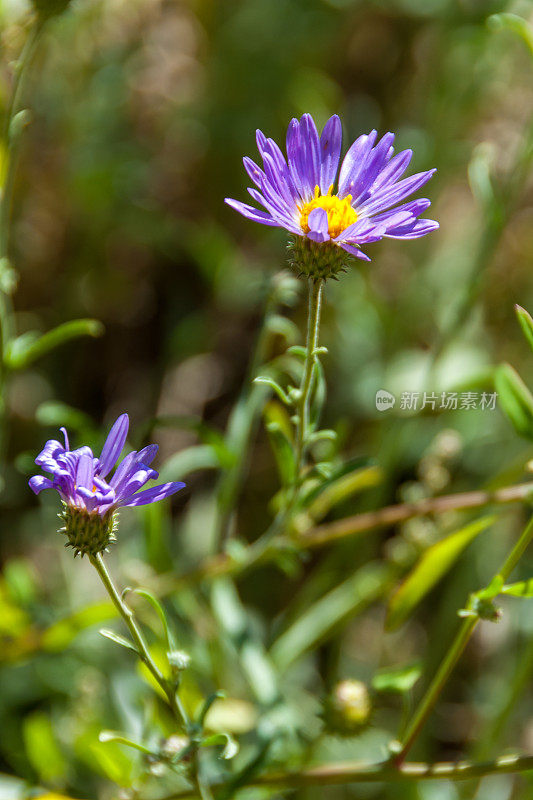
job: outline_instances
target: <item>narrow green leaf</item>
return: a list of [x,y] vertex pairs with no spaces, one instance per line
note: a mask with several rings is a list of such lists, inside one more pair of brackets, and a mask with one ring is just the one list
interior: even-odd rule
[[269,386],[276,394],[282,402],[286,405],[292,405],[291,400],[282,388],[273,378],[266,376],[258,376],[252,381],[256,384],[261,384]]
[[503,586],[500,593],[519,597],[529,598],[533,597],[533,578],[527,580]]
[[265,319],[265,326],[269,333],[280,335],[289,343],[295,341],[299,335],[299,330],[296,324],[287,318],[277,314],[273,314]]
[[16,338],[10,345],[5,356],[6,365],[12,369],[21,369],[26,367],[34,361],[67,341],[84,336],[98,337],[104,333],[104,327],[99,321],[92,319],[80,319],[64,323],[42,335],[34,332],[28,332]]
[[138,654],[137,648],[135,646],[131,641],[120,635],[111,630],[103,628],[99,632],[101,635],[122,646]]
[[378,671],[372,678],[372,686],[377,692],[398,693],[402,694],[410,691],[419,679],[422,673],[422,667],[420,663],[416,663],[405,666],[389,668]]
[[495,388],[498,393],[501,406],[518,434],[529,439],[533,439],[533,396],[516,371],[508,364],[502,364],[496,369],[494,378]]
[[280,480],[283,486],[289,486],[293,484],[296,473],[296,466],[294,458],[294,452],[291,443],[277,423],[272,422],[267,425],[267,430],[272,449],[274,454]]
[[168,624],[168,623],[164,609],[159,600],[147,590],[142,588],[129,589],[129,588],[123,591],[123,595],[129,592],[136,594],[145,599],[150,603],[157,613],[161,621],[164,631],[167,651],[173,650],[175,646]]
[[198,719],[199,726],[203,726],[206,717],[213,704],[218,700],[226,699],[226,693],[223,691],[217,691],[208,696],[204,703]]
[[122,744],[135,749],[145,754],[157,757],[157,753],[154,752],[140,743],[134,741],[120,733],[108,730],[102,730],[99,735],[99,741],[103,743],[112,742]]
[[521,38],[528,49],[531,56],[533,56],[533,29],[525,19],[515,14],[503,12],[505,13],[494,14],[488,17],[487,23],[489,27],[496,31],[506,30],[518,35]]
[[373,465],[367,467],[359,468],[345,474],[327,484],[312,501],[307,510],[310,516],[317,521],[323,518],[335,506],[353,496],[367,489],[379,485],[383,479],[383,471],[377,466]]
[[355,616],[384,594],[390,587],[393,575],[391,568],[376,562],[371,562],[360,569],[352,576],[314,603],[298,617],[294,623],[277,638],[270,651],[272,659],[280,671],[285,670],[304,654],[322,642],[350,618]]
[[239,752],[239,746],[235,739],[228,733],[216,733],[204,739],[201,744],[202,747],[223,746],[223,750],[221,754],[221,758],[228,760],[234,757]]
[[387,630],[394,630],[400,627],[408,618],[417,606],[451,567],[468,545],[481,533],[488,529],[495,519],[492,515],[477,520],[469,524],[428,548],[413,569],[392,596],[389,603],[387,612],[386,625]]
[[519,305],[515,304],[515,311],[522,330],[531,348],[533,349],[533,319],[527,311]]

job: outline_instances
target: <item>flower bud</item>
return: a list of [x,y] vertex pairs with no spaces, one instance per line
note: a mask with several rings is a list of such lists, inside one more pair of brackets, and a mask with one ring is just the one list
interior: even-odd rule
[[363,682],[356,680],[344,680],[336,684],[331,694],[326,700],[324,717],[329,730],[343,736],[349,736],[360,732],[369,722],[372,709],[371,699],[367,687]]
[[178,673],[188,668],[191,660],[189,654],[184,651],[180,650],[172,650],[167,653],[168,660],[173,672]]
[[181,755],[190,746],[190,741],[186,736],[175,734],[167,738],[164,742],[161,748],[161,754],[165,759],[172,760]]
[[311,278],[324,280],[334,277],[341,271],[345,271],[349,263],[350,256],[340,247],[329,242],[325,243],[317,243],[306,237],[296,235],[290,237],[288,246],[289,256],[289,263],[298,276],[305,276]]
[[115,541],[116,515],[111,512],[101,515],[97,512],[91,512],[64,503],[63,513],[59,517],[64,520],[65,526],[59,531],[66,534],[69,540],[65,546],[73,548],[75,557],[80,553],[82,557],[86,554],[94,556],[106,549],[110,542]]

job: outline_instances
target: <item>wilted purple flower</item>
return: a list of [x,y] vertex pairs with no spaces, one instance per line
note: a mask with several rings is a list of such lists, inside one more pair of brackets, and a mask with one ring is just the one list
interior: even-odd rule
[[439,227],[436,221],[418,218],[430,205],[428,198],[402,203],[406,198],[426,183],[436,170],[428,170],[400,180],[412,158],[412,150],[405,150],[394,155],[393,134],[388,132],[376,143],[377,131],[360,136],[350,147],[339,168],[342,134],[340,118],[335,114],[327,121],[320,138],[311,115],[305,113],[300,120],[292,119],[287,132],[287,160],[274,141],[257,130],[256,140],[263,162],[263,170],[248,157],[243,158],[245,169],[257,188],[249,188],[249,194],[266,209],[259,210],[242,202],[227,198],[226,203],[250,220],[269,226],[282,227],[294,235],[298,248],[306,241],[308,248],[316,253],[316,245],[331,244],[358,258],[370,260],[359,247],[383,238],[412,239],[420,237]]
[[38,495],[43,489],[52,488],[57,491],[65,505],[66,532],[72,545],[80,552],[97,552],[105,548],[113,530],[113,514],[120,507],[145,505],[170,496],[185,486],[183,482],[170,482],[139,491],[149,480],[158,478],[158,472],[149,467],[158,451],[158,445],[153,444],[127,455],[118,466],[111,478],[107,477],[115,466],[125,444],[129,427],[128,414],[122,414],[112,426],[99,458],[95,456],[87,445],[71,451],[66,430],[61,428],[65,442],[64,447],[58,440],[48,440],[35,461],[51,478],[40,475],[33,476],[29,482],[30,488]]

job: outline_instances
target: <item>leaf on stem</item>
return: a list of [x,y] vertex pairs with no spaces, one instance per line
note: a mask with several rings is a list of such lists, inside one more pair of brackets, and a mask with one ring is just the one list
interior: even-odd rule
[[419,662],[399,667],[393,667],[380,670],[372,677],[372,686],[374,690],[378,692],[403,694],[409,692],[414,686],[421,676],[422,672],[422,665]]
[[130,650],[134,652],[139,655],[138,651],[133,642],[120,635],[109,629],[102,628],[99,632],[101,635]]
[[505,413],[518,434],[529,439],[533,439],[533,396],[516,371],[508,363],[500,365],[496,370],[494,377],[495,388],[498,393],[500,403]]
[[28,332],[18,337],[11,342],[5,355],[6,366],[12,369],[23,369],[36,360],[67,341],[84,336],[100,337],[104,331],[102,323],[93,319],[79,319],[62,324],[42,335],[35,332]]
[[524,308],[517,304],[515,306],[515,312],[525,337],[532,349],[533,349],[533,319],[530,315]]
[[533,597],[533,579],[528,579],[528,580],[506,585],[502,587],[501,592],[503,594],[519,597],[529,598]]
[[129,589],[131,588],[126,588],[122,594],[123,596],[129,592],[137,595],[145,599],[150,603],[157,613],[161,621],[163,628],[167,647],[167,651],[172,651],[175,647],[172,635],[169,628],[164,609],[160,602],[152,593],[145,589],[141,588]]
[[395,630],[401,626],[409,617],[422,600],[453,565],[467,546],[481,533],[488,529],[495,519],[492,515],[477,520],[469,524],[428,548],[413,569],[392,596],[388,606],[386,622],[386,629],[390,631]]

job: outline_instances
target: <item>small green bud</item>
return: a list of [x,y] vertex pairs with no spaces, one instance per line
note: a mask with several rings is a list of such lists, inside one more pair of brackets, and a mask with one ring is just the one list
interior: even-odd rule
[[367,687],[363,682],[356,680],[343,680],[336,685],[326,701],[325,706],[324,716],[328,729],[343,736],[348,736],[358,733],[366,727],[369,722],[372,710],[372,703]]
[[350,263],[350,256],[339,246],[330,242],[322,243],[315,242],[303,236],[294,235],[290,238],[288,246],[290,266],[298,275],[316,279],[322,279],[335,278],[338,273],[346,270]]
[[94,556],[106,549],[108,545],[116,539],[114,532],[116,528],[116,516],[113,512],[109,512],[102,516],[96,512],[91,513],[86,510],[64,504],[63,513],[59,515],[66,525],[58,532],[66,534],[69,540],[65,547],[73,547],[75,557],[80,553],[82,557],[86,554]]
[[161,748],[161,756],[164,758],[172,761],[181,756],[187,749],[190,745],[190,741],[188,737],[182,735],[174,734],[165,739]]
[[183,651],[179,650],[174,650],[167,653],[167,657],[170,665],[173,671],[174,672],[178,673],[188,668],[191,660],[189,654]]

